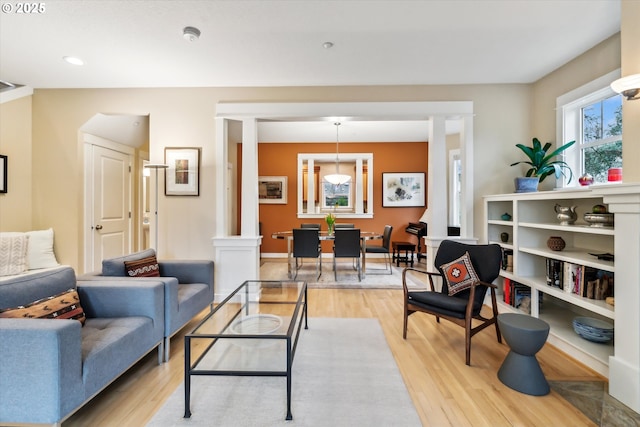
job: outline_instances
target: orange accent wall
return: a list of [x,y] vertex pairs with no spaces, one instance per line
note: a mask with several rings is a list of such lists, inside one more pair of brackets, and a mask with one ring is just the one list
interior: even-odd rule
[[[392,240],[417,242],[417,238],[403,231],[409,222],[417,222],[427,207],[382,208],[382,172],[424,172],[426,177],[428,161],[428,143],[423,142],[363,143],[346,143],[340,142],[340,152],[365,153],[373,153],[374,173],[369,175],[369,179],[373,179],[373,189],[374,201],[373,205],[374,219],[343,219],[342,222],[353,223],[362,230],[381,232],[386,224],[393,225]],[[281,143],[261,143],[258,147],[259,176],[288,176],[287,191],[288,195],[287,204],[259,204],[259,219],[262,224],[262,232],[263,238],[261,252],[272,253],[283,253],[287,251],[286,241],[271,239],[272,232],[287,230],[297,227],[303,222],[322,222],[322,229],[326,229],[326,224],[322,218],[306,219],[302,220],[296,217],[297,195],[297,153],[330,153],[335,151],[335,143],[305,143],[301,144]],[[331,251],[330,242],[324,242],[323,251]],[[241,182],[241,169],[237,181]],[[242,164],[240,157],[238,163]]]

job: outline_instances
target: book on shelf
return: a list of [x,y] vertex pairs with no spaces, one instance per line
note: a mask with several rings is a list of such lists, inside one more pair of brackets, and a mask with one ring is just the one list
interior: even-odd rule
[[503,300],[506,304],[510,304],[511,292],[511,280],[508,278],[504,278],[503,281]]
[[599,269],[594,267],[581,265],[569,262],[546,258],[546,282],[548,286],[555,287],[562,289],[566,292],[590,299],[603,300],[607,297],[614,295],[614,273],[609,271]]
[[546,284],[551,287],[554,286],[554,260],[549,258],[548,257],[545,261],[545,270]]
[[513,270],[513,250],[511,249],[504,249],[503,247],[502,252],[502,266],[501,266],[503,270],[512,272]]
[[527,314],[531,314],[531,288],[527,286],[518,283],[514,286],[513,293],[513,307],[519,309],[523,312]]
[[598,278],[597,275],[599,271],[595,268],[587,266],[582,266],[582,278],[579,287],[580,294],[578,295],[589,298],[593,298],[595,284]]
[[[503,284],[503,298],[505,303],[520,310],[524,313],[531,314],[531,294],[532,290],[531,287],[510,279],[504,277]],[[538,292],[539,306],[542,304],[542,293]]]
[[586,266],[582,266],[582,277],[580,283],[580,295],[589,299],[604,300],[606,297],[614,295],[614,273],[605,270],[601,270],[593,267]]
[[546,258],[546,282],[548,286],[556,287],[562,289],[563,289],[564,267],[562,261],[557,260],[549,258]]
[[578,271],[580,270],[581,266],[577,264],[569,262],[563,262],[563,288],[565,292],[569,293],[573,292],[576,288],[577,281],[578,277]]

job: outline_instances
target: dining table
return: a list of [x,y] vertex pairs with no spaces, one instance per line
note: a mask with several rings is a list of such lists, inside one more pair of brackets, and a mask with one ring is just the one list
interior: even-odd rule
[[[288,277],[293,278],[293,230],[288,230],[286,231],[281,231],[272,233],[272,238],[274,239],[287,240],[287,253]],[[365,277],[366,273],[366,249],[367,241],[372,240],[379,240],[383,238],[383,234],[379,232],[369,231],[361,231],[360,236],[361,242],[362,264],[362,277]],[[335,234],[320,230],[319,235],[319,240],[323,241],[326,240],[335,240]]]

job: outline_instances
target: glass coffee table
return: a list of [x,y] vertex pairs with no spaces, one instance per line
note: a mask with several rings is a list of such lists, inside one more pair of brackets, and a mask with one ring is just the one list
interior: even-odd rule
[[[304,320],[304,329],[308,329],[307,318],[307,283],[295,281],[256,281],[244,282],[199,323],[192,332],[185,336],[185,411],[184,418],[190,418],[191,377],[197,375],[250,376],[286,376],[287,396],[287,407],[286,420],[292,420],[291,403],[292,366],[301,329]],[[198,356],[191,356],[199,348],[204,348]]]

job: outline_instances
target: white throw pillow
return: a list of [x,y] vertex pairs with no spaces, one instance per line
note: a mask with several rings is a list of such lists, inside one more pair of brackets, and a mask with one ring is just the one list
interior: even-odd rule
[[53,248],[54,240],[54,233],[52,228],[45,230],[31,231],[24,233],[29,236],[28,255],[28,269],[32,270],[35,269],[48,268],[55,267],[59,265],[55,256]]
[[26,271],[28,267],[27,255],[29,238],[26,234],[10,233],[3,233],[0,237],[0,276],[4,276],[20,274]]

